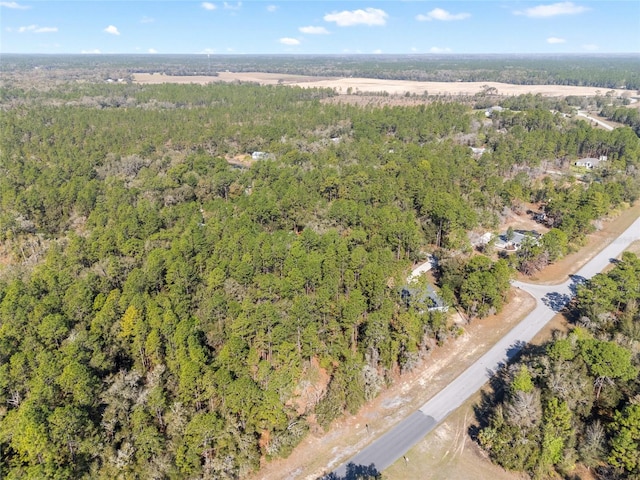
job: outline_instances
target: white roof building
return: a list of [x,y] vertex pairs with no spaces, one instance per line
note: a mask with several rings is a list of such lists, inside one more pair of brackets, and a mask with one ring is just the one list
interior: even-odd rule
[[589,169],[591,169],[599,166],[600,163],[607,160],[607,156],[602,154],[599,158],[595,158],[591,157],[579,159],[573,164],[578,167],[583,167]]

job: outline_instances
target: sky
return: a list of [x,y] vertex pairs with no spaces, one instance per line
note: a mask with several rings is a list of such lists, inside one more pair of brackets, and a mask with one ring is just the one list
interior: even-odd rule
[[173,54],[489,54],[640,53],[640,0],[532,1],[508,0],[374,1],[252,0],[246,1],[130,0],[0,0],[0,53]]

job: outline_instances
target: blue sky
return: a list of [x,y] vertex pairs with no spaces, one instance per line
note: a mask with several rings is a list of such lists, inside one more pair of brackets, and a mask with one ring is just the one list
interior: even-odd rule
[[45,0],[0,0],[0,53],[130,53],[305,54],[383,53],[388,54],[435,53],[468,54],[497,53],[640,53],[640,0],[570,1],[415,1],[346,1],[267,0],[231,1],[83,0],[67,1]]

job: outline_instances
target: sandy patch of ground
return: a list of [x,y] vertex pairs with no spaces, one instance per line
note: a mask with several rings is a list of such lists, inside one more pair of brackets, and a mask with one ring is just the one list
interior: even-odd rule
[[467,480],[518,480],[531,479],[528,475],[508,471],[495,464],[491,463],[487,455],[469,436],[468,430],[471,425],[476,423],[473,414],[473,407],[482,399],[479,391],[447,418],[446,422],[440,425],[405,455],[408,461],[400,460],[384,471],[384,480],[439,480],[444,479]]
[[[474,95],[483,91],[488,87],[495,88],[499,95],[519,95],[529,93],[547,96],[594,96],[598,93],[603,94],[609,91],[603,88],[555,85],[516,85],[494,82],[428,82],[359,78],[334,78],[254,72],[219,72],[217,76],[175,76],[144,73],[134,74],[134,82],[142,84],[178,83],[186,84],[190,83],[205,84],[215,82],[253,82],[265,85],[283,84],[314,88],[331,88],[342,94],[353,92],[366,93],[385,92],[398,95],[409,94],[423,95],[425,91],[430,95],[443,95],[447,96],[464,95]],[[615,90],[616,95],[630,94],[627,90]]]
[[5,267],[6,267],[12,264],[12,256],[9,250],[5,244],[0,244],[0,271]]
[[[536,222],[533,218],[532,214],[528,213],[524,213],[518,214],[510,210],[500,226],[499,230],[502,232],[506,231],[510,227],[516,230],[535,232],[543,234],[549,231],[549,228],[543,224]],[[540,209],[539,205],[530,203],[525,203],[523,211],[527,211],[538,212]]]
[[635,254],[635,255],[640,256],[640,241],[637,241],[632,244],[631,245],[627,250],[628,251]]
[[226,161],[231,165],[242,168],[248,168],[255,162],[250,155],[246,154],[240,154],[232,156],[230,155],[225,156]]

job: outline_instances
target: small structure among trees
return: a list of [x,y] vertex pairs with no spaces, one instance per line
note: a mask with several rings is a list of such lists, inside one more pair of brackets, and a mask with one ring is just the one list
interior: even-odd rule
[[400,294],[401,298],[407,307],[408,308],[412,306],[421,311],[434,311],[447,312],[449,307],[444,300],[438,293],[430,283],[426,283],[426,287],[418,286],[409,286],[409,285],[402,287]]
[[495,247],[506,250],[513,251],[518,251],[528,238],[531,243],[537,244],[540,237],[539,233],[535,231],[531,231],[515,230],[511,227],[509,227],[506,232],[499,235],[495,243]]
[[274,155],[270,153],[261,151],[255,151],[251,154],[252,160],[262,160],[273,159]]
[[607,155],[602,155],[598,158],[591,158],[593,157],[579,159],[573,164],[577,167],[581,167],[583,168],[592,169],[598,167],[600,163],[607,160]]

